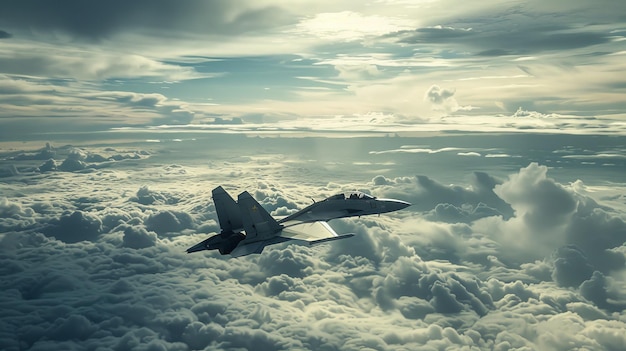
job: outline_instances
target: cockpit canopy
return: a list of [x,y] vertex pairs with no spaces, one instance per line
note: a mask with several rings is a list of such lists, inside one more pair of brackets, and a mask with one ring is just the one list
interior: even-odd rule
[[334,195],[328,198],[327,200],[343,200],[347,199],[364,200],[368,200],[375,199],[375,197],[365,193],[357,191],[353,191],[355,192],[347,192]]

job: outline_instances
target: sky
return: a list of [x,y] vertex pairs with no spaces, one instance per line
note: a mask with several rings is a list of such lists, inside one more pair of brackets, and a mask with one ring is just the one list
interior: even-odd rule
[[[295,1],[83,1],[5,0],[0,11],[0,350],[446,350],[626,350],[626,67],[626,3],[619,1],[459,1],[455,0]],[[185,249],[220,231],[210,193],[220,184],[234,197],[247,190],[272,214],[279,218],[333,194],[355,190],[411,202],[411,208],[388,214],[330,221],[337,233],[355,233],[355,237],[314,247],[283,244],[268,247],[262,254],[230,259],[214,251],[188,254]]]
[[[490,124],[499,129],[523,128],[559,124],[557,117],[573,129],[601,128],[608,133],[623,133],[626,38],[624,23],[625,4],[620,1],[482,1],[478,4],[452,0],[398,1],[191,1],[149,0],[85,3],[81,1],[7,0],[0,15],[0,116],[4,138],[33,129],[33,124],[44,131],[59,130],[171,124],[203,124],[219,118],[253,123],[278,121],[308,127],[311,117],[323,125],[326,118],[365,116],[376,113],[387,117],[383,124],[403,123],[419,130],[427,122],[451,124],[456,128],[474,130]],[[505,123],[493,117],[514,118]]]

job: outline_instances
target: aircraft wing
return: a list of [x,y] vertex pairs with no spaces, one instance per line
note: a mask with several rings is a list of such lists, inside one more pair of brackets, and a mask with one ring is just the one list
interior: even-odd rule
[[354,236],[354,234],[348,234],[338,235],[327,223],[322,221],[314,222],[289,221],[282,223],[284,227],[280,233],[280,235],[264,240],[245,243],[245,239],[229,254],[233,257],[237,257],[244,256],[255,253],[260,254],[266,246],[293,240],[310,246],[323,243],[330,241],[348,238]]
[[349,234],[339,235],[329,226],[327,222],[322,221],[310,222],[292,221],[282,222],[284,227],[280,235],[281,237],[304,242],[310,245],[336,240],[342,239],[354,236],[354,234]]

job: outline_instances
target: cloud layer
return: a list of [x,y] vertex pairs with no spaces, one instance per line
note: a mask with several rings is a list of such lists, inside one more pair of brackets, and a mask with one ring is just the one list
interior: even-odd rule
[[[505,173],[492,170],[471,173],[466,184],[449,185],[433,176],[408,174],[398,166],[385,172],[374,170],[364,182],[352,182],[329,162],[320,177],[345,182],[340,186],[313,178],[306,165],[316,161],[297,162],[297,149],[273,155],[272,142],[287,150],[294,140],[244,138],[234,135],[223,140],[239,141],[235,153],[259,143],[269,148],[250,158],[222,155],[206,141],[202,150],[212,150],[211,164],[206,165],[206,152],[187,154],[187,162],[177,156],[185,141],[166,145],[143,143],[149,152],[135,146],[62,148],[51,145],[37,151],[12,151],[3,158],[21,172],[3,178],[0,206],[0,253],[1,287],[0,346],[7,350],[51,348],[78,349],[328,349],[437,349],[446,348],[567,350],[577,346],[609,351],[625,347],[624,285],[626,213],[613,196],[624,196],[624,188],[607,197],[599,187],[581,182],[561,183],[550,176],[553,170],[534,162]],[[320,197],[351,188],[414,202],[409,210],[381,216],[331,221],[336,231],[357,233],[354,238],[312,248],[283,244],[268,248],[262,255],[230,259],[211,252],[188,255],[183,250],[219,230],[208,190],[219,183],[233,193],[248,188],[266,209],[286,214],[311,202],[309,195]],[[49,157],[61,165],[64,159],[84,160],[85,169],[28,169]],[[383,155],[390,161],[400,164],[405,152]],[[341,144],[348,148],[370,139],[355,138]],[[426,154],[438,161],[446,158],[445,152]],[[144,155],[136,159],[123,159],[121,155]]]

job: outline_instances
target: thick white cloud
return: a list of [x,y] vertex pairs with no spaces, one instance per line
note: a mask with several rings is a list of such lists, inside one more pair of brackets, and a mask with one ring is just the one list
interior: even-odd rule
[[413,23],[409,20],[401,18],[393,18],[377,15],[365,16],[359,13],[350,11],[342,11],[344,12],[324,13],[319,13],[312,17],[301,20],[296,26],[295,32],[308,35],[314,35],[332,41],[340,40],[345,41],[361,40],[367,37],[380,36],[390,33],[411,28]]
[[474,230],[487,234],[512,252],[511,258],[518,254],[522,256],[539,258],[544,257],[557,248],[568,243],[567,236],[567,227],[576,212],[576,201],[575,194],[546,176],[547,167],[531,164],[515,175],[510,176],[508,181],[494,187],[494,191],[505,201],[510,204],[515,212],[514,217],[504,221],[496,217],[490,217],[477,221],[474,225]]
[[[10,156],[37,155],[42,151],[5,150],[1,162],[23,170],[21,174],[3,178],[0,203],[0,297],[3,312],[0,318],[0,347],[6,350],[59,348],[70,349],[340,349],[483,349],[487,350],[530,349],[566,350],[577,346],[609,351],[624,348],[624,312],[619,254],[623,256],[624,213],[614,194],[594,193],[587,181],[565,184],[547,176],[559,172],[534,163],[520,167],[487,166],[450,186],[446,179],[466,172],[465,163],[454,169],[448,157],[464,158],[453,152],[407,154],[432,167],[434,159],[447,165],[440,174],[431,168],[403,165],[407,153],[368,154],[383,143],[388,150],[398,148],[393,138],[322,139],[318,146],[309,139],[267,139],[212,135],[202,142],[184,141],[140,144],[151,153],[140,152],[136,142],[124,145],[46,148],[59,163],[70,156],[89,165],[82,172],[34,171],[46,158]],[[268,210],[287,212],[340,190],[361,189],[415,203],[410,209],[385,215],[330,222],[338,232],[356,232],[354,238],[315,247],[282,244],[267,248],[263,254],[231,259],[213,252],[186,254],[185,249],[219,230],[209,190],[220,183],[233,193],[249,189]],[[313,161],[312,150],[336,145],[361,151],[358,158],[331,162]],[[592,184],[612,170],[599,168],[597,178],[589,180]],[[414,177],[416,169],[432,175]],[[506,242],[513,229],[516,242]],[[371,163],[357,166],[361,156]],[[377,157],[385,157],[385,164],[376,163]],[[411,143],[426,142],[416,137]]]

